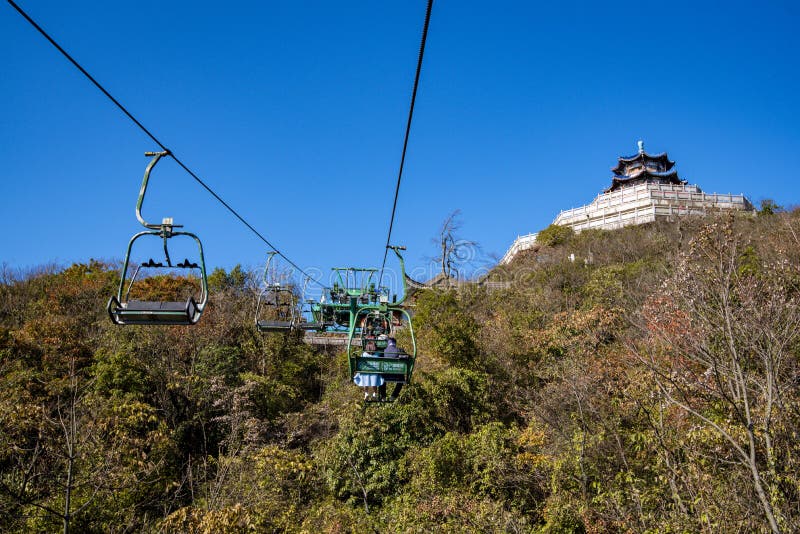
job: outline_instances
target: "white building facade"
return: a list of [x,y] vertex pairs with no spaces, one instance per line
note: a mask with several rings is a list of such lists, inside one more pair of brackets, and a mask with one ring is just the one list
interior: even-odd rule
[[[705,193],[696,185],[689,185],[678,177],[674,162],[669,159],[666,153],[651,155],[644,152],[643,143],[639,141],[639,153],[630,157],[620,157],[617,166],[613,168],[612,185],[587,205],[560,212],[552,224],[571,227],[576,232],[588,229],[613,229],[628,225],[649,223],[659,219],[668,219],[689,215],[703,215],[724,210],[753,211],[753,205],[744,195]],[[533,248],[536,243],[536,233],[523,236],[518,236],[499,263],[508,265],[520,251]]]

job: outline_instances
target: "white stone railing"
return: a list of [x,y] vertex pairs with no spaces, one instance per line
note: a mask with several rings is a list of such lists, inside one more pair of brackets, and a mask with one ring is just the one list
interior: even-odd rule
[[697,214],[703,214],[709,209],[730,209],[745,210],[752,209],[752,205],[743,195],[704,193],[695,185],[642,184],[610,193],[601,194],[589,205],[560,212],[553,224],[571,226],[576,232],[588,228],[614,228],[627,224],[639,224],[654,220],[655,216],[662,216]]
[[501,266],[502,265],[509,263],[514,256],[521,251],[532,248],[536,242],[537,233],[532,233],[522,236],[518,236],[500,261]]
[[[744,195],[705,193],[696,185],[650,184],[641,184],[612,192],[600,194],[588,205],[560,212],[552,224],[570,226],[576,232],[588,229],[611,229],[633,224],[641,224],[654,221],[658,217],[665,217],[691,215],[701,215],[715,209],[753,210],[753,206]],[[508,264],[520,251],[532,248],[536,242],[536,233],[518,236],[500,261],[501,265]]]

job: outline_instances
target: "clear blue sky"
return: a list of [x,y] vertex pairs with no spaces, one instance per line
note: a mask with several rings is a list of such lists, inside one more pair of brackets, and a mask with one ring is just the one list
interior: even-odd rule
[[[560,211],[590,202],[608,184],[617,156],[634,154],[638,138],[650,153],[666,151],[677,163],[680,176],[710,192],[744,193],[755,202],[769,197],[784,205],[799,204],[800,106],[799,44],[800,10],[797,2],[501,2],[438,0],[434,7],[393,241],[407,246],[410,266],[421,267],[436,251],[431,241],[443,219],[456,208],[463,212],[462,237],[479,242],[487,254],[502,255],[517,235],[545,228]],[[151,130],[214,189],[300,266],[328,271],[331,266],[381,264],[424,13],[425,0],[380,1],[210,2],[19,1],[22,6]],[[14,267],[122,257],[130,235],[140,230],[133,213],[147,152],[157,148],[4,1],[0,5],[0,48],[4,67],[0,82],[0,158],[4,171],[4,192],[0,198],[0,261]],[[170,160],[158,167],[144,212],[152,219],[170,215],[204,240],[209,266],[259,265],[266,247]]]

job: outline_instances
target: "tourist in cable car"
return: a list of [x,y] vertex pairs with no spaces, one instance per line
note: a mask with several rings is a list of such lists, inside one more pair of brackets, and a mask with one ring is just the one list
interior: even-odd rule
[[[392,337],[387,338],[387,346],[383,353],[383,356],[389,358],[407,358],[408,356],[403,349],[399,348],[396,344],[396,339]],[[396,383],[391,395],[391,400],[396,399],[404,385],[401,383]],[[386,391],[386,386],[385,383],[380,387],[379,391],[382,397],[385,397]]]
[[[385,380],[380,374],[356,373],[353,378],[354,383],[363,389],[365,400],[380,400],[382,391],[385,391]],[[381,352],[370,352],[376,350],[375,341],[368,341],[361,357],[367,357],[382,356]]]
[[403,351],[397,347],[396,343],[396,339],[390,336],[387,340],[387,346],[383,354],[386,357],[394,357],[392,358],[402,357]]

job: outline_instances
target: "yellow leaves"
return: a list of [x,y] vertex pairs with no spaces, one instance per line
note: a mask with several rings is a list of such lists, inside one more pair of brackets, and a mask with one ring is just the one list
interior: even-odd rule
[[194,507],[184,507],[170,514],[161,524],[161,532],[173,534],[235,534],[255,531],[256,527],[247,509],[239,503],[217,510],[204,510]]
[[30,392],[23,388],[24,384],[6,384],[0,391],[0,460],[18,452],[27,446],[27,441],[41,423],[44,412],[43,406],[35,401]]
[[123,426],[129,429],[157,424],[159,420],[154,407],[146,403],[135,400],[130,400],[123,403],[113,405],[111,411],[115,421],[115,426]]
[[519,468],[531,471],[544,469],[550,467],[553,460],[551,456],[543,451],[545,445],[548,439],[544,427],[540,428],[538,423],[534,420],[530,425],[515,434],[515,444],[518,449],[515,460],[516,466]]
[[517,435],[516,441],[518,446],[525,448],[535,448],[542,447],[545,442],[545,434],[544,430],[538,429],[532,426],[528,426]]
[[606,308],[597,306],[589,310],[575,310],[556,314],[546,329],[528,332],[527,343],[539,345],[550,354],[559,355],[571,352],[593,352],[601,345],[609,343],[618,336],[622,327],[622,310],[618,308]]
[[260,479],[259,484],[263,486],[277,483],[275,479],[283,480],[294,479],[302,479],[314,469],[314,465],[306,456],[299,452],[286,450],[276,446],[266,446],[259,450],[255,456],[255,466]]
[[174,371],[170,373],[169,380],[167,383],[167,389],[173,391],[180,391],[186,388],[200,384],[203,380],[201,376],[191,373],[187,374]]
[[548,455],[528,452],[523,452],[518,455],[516,460],[519,467],[524,467],[532,470],[547,467],[550,463],[551,459]]
[[130,297],[134,299],[158,301],[180,301],[184,300],[190,296],[199,293],[200,284],[198,278],[193,276],[159,276],[146,277],[140,280],[132,287]]

